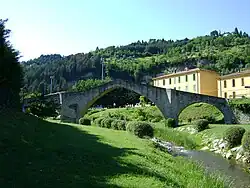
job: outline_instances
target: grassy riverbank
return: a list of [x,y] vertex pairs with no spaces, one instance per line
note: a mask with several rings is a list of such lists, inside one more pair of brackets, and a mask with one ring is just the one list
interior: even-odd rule
[[0,120],[1,124],[0,129],[0,187],[82,187],[176,187],[174,188],[183,187],[196,188],[224,187],[223,181],[214,176],[207,176],[202,168],[187,160],[180,157],[175,158],[168,154],[153,148],[149,140],[140,139],[124,131],[118,131],[90,126],[85,126],[70,124],[60,124],[54,121],[50,122],[44,121],[35,117],[20,113],[16,114],[8,114],[0,116]]

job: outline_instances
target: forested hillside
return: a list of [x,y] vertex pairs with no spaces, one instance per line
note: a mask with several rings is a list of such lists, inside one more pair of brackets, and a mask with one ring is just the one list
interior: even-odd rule
[[146,76],[155,76],[160,73],[167,72],[171,72],[175,70],[182,70],[186,67],[192,68],[197,67],[201,67],[218,71],[222,74],[226,74],[237,71],[245,68],[250,67],[250,38],[248,34],[236,29],[232,32],[221,33],[217,31],[212,31],[209,35],[197,37],[192,39],[185,39],[176,41],[160,39],[151,39],[148,41],[139,41],[123,46],[112,46],[102,49],[96,48],[96,50],[88,53],[79,53],[74,55],[62,56],[58,54],[50,55],[43,55],[38,58],[22,63],[25,73],[24,82],[27,92],[41,91],[45,84],[48,93],[50,82],[50,76],[54,74],[53,87],[54,91],[66,90],[79,80],[91,78],[101,78],[101,58],[104,58],[105,66],[105,75],[115,79],[117,78],[139,82],[143,81]]

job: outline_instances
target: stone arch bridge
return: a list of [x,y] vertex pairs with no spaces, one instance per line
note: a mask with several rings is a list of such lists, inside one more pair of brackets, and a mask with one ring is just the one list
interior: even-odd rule
[[[167,89],[146,85],[136,84],[136,83],[119,80],[114,80],[98,87],[89,90],[84,92],[61,92],[50,94],[45,96],[46,99],[54,100],[61,105],[61,120],[67,122],[78,122],[82,115],[86,113],[89,107],[90,107],[100,98],[106,94],[117,88],[124,88],[135,92],[146,97],[157,106],[164,116],[178,120],[178,116],[182,110],[191,104],[199,102],[207,103],[213,105],[219,109],[223,113],[224,117],[225,123],[230,124],[235,122],[235,117],[233,112],[230,108],[226,99],[210,96],[198,94],[171,89]],[[34,99],[26,99],[24,104],[27,104]]]

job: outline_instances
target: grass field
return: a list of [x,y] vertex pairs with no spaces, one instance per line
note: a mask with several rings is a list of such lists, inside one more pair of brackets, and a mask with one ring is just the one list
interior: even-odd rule
[[179,157],[175,158],[167,154],[152,147],[152,143],[148,140],[140,139],[124,131],[118,131],[91,126],[85,126],[70,124],[60,124],[54,121],[50,122],[39,119],[35,117],[18,113],[13,114],[10,113],[0,116],[0,187],[7,188],[11,187],[20,188],[26,187],[47,188],[58,187],[62,188],[96,187],[146,187],[203,188],[213,188],[225,187],[223,181],[215,176],[207,176],[202,168],[184,158]]

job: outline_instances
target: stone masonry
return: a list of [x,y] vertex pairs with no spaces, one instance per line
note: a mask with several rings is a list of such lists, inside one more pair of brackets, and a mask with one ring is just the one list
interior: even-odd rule
[[54,94],[48,95],[45,97],[56,101],[61,104],[61,120],[68,122],[74,122],[78,123],[79,120],[96,101],[103,96],[116,88],[124,88],[135,92],[141,95],[146,97],[157,106],[164,116],[164,117],[173,118],[177,120],[179,115],[182,110],[191,104],[199,102],[204,102],[216,106],[224,115],[225,123],[230,124],[235,122],[235,117],[233,112],[229,106],[226,99],[210,96],[192,93],[180,91],[172,89],[167,89],[146,85],[142,85],[124,81],[120,80],[115,80],[101,86],[94,88],[84,92],[59,92]]

